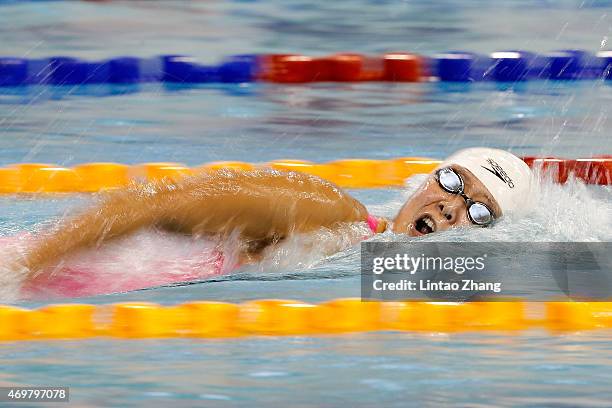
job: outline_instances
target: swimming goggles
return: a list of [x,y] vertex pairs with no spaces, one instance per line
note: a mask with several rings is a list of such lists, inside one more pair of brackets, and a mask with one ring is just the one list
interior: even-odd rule
[[464,182],[462,178],[455,170],[450,167],[447,167],[436,170],[435,177],[442,189],[449,193],[459,195],[465,200],[466,204],[468,217],[472,223],[483,227],[491,224],[495,218],[493,212],[486,204],[471,199],[464,193]]

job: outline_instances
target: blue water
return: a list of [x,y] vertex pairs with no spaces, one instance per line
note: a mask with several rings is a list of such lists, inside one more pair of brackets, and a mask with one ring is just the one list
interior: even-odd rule
[[[481,145],[511,149],[518,154],[540,154],[576,157],[610,153],[612,86],[588,81],[579,83],[535,82],[512,88],[489,84],[462,86],[431,84],[325,84],[286,86],[264,84],[182,87],[148,85],[138,88],[104,87],[0,89],[0,165],[30,161],[69,165],[93,161],[140,162],[175,161],[193,165],[216,160],[262,162],[283,157],[321,161],[352,157],[387,158],[410,155],[443,157],[461,147]],[[417,335],[386,333],[309,338],[265,338],[207,341],[181,340],[0,343],[0,384],[69,385],[74,403],[80,406],[327,406],[491,406],[607,406],[612,398],[609,332],[554,335],[534,331],[515,336],[492,334]],[[340,51],[373,52],[405,50],[427,54],[454,49],[488,52],[503,49],[528,49],[536,52],[578,47],[594,52],[607,48],[612,25],[612,1],[359,1],[347,2],[267,1],[169,1],[92,2],[65,1],[0,3],[0,55],[35,57],[66,54],[90,59],[126,55],[190,54],[208,63],[230,54],[261,52],[302,52],[314,55]],[[83,300],[92,303],[141,300],[170,304],[191,300],[210,299],[238,302],[256,298],[277,297],[319,301],[341,296],[359,296],[358,248],[349,248],[333,257],[301,253],[288,257],[285,263],[248,270],[226,280],[102,296]],[[544,240],[611,241],[612,190],[573,184],[563,187],[546,185],[535,214],[522,222],[507,220],[491,230],[449,232],[432,240]],[[92,200],[87,196],[58,196],[43,198],[0,197],[0,237],[38,226]],[[413,186],[404,189],[357,191],[353,192],[376,214],[393,215]]]

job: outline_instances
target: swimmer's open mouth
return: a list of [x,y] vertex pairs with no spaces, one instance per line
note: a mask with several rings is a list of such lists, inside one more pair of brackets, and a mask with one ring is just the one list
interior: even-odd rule
[[416,231],[420,234],[426,235],[436,231],[436,227],[435,223],[432,218],[426,215],[424,215],[416,221],[415,226]]

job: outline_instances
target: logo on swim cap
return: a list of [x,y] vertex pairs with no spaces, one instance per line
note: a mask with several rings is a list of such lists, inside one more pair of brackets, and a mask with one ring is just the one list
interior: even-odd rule
[[484,169],[492,173],[511,188],[514,188],[514,184],[511,178],[507,174],[503,168],[496,162],[490,158],[486,161],[491,165],[491,169],[484,166],[480,166]]

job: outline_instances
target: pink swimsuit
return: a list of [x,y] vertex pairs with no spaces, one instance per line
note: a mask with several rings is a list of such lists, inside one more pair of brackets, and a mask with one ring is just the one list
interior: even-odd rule
[[[34,299],[60,297],[81,297],[129,291],[150,287],[207,279],[217,275],[230,273],[240,266],[235,260],[228,259],[222,250],[212,243],[200,243],[196,240],[189,240],[173,242],[171,237],[163,235],[147,237],[140,236],[127,243],[86,251],[69,258],[64,264],[44,271],[36,277],[27,281],[22,288],[22,297],[26,299]],[[365,221],[374,235],[379,232],[380,220],[370,214]],[[0,243],[9,245],[18,241],[26,245],[29,240],[29,235],[22,235],[18,239],[12,238],[0,239]]]
[[376,234],[378,231],[378,229],[380,221],[375,217],[371,215],[368,215],[366,222],[373,233]]
[[[81,297],[129,291],[150,287],[208,279],[214,276],[229,273],[237,268],[236,260],[229,256],[214,242],[206,240],[195,240],[184,237],[176,237],[171,234],[151,232],[145,232],[118,242],[114,242],[97,249],[87,250],[69,256],[57,266],[47,268],[35,277],[26,281],[22,286],[21,299],[34,299],[64,297]],[[15,246],[25,249],[32,237],[28,235],[0,239],[0,247],[8,248]]]

